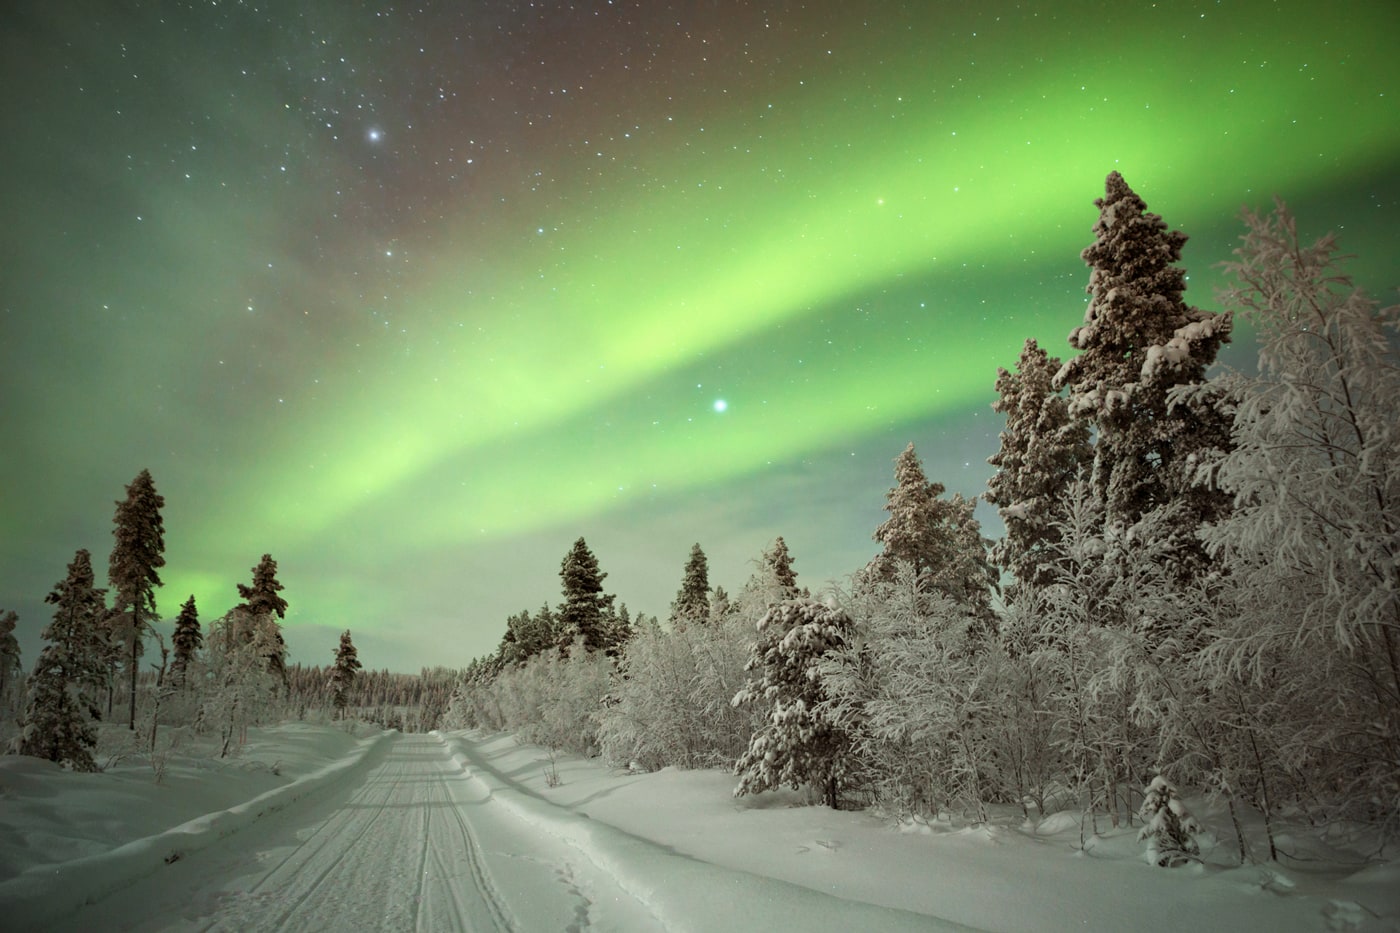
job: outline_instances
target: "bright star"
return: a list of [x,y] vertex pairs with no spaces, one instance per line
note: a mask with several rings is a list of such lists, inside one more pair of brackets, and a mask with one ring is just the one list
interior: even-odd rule
[[723,399],[717,399],[713,404],[713,410],[718,413],[722,413],[726,411],[728,406],[726,401]]
[[377,128],[371,128],[367,134],[369,141],[374,142],[380,141],[382,137],[382,131]]

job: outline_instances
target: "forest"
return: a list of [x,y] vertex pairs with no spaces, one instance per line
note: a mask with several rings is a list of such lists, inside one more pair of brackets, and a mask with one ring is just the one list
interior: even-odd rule
[[[123,724],[129,754],[157,755],[185,731],[217,734],[223,754],[235,754],[248,726],[279,719],[357,717],[398,729],[487,729],[631,769],[714,768],[733,772],[738,796],[788,786],[831,808],[867,808],[893,820],[987,822],[992,806],[1017,806],[1027,819],[1081,810],[1080,844],[1104,826],[1137,825],[1156,864],[1176,865],[1197,858],[1196,823],[1181,797],[1198,794],[1225,807],[1240,862],[1278,859],[1283,825],[1364,826],[1386,844],[1400,828],[1400,421],[1400,306],[1380,304],[1348,279],[1333,236],[1304,244],[1284,203],[1265,214],[1248,211],[1217,313],[1186,304],[1181,233],[1172,229],[1112,172],[1087,249],[1089,303],[1063,360],[1032,340],[995,375],[995,411],[1006,419],[984,500],[998,510],[1005,534],[988,541],[968,499],[927,476],[913,443],[898,454],[872,561],[815,592],[800,580],[782,536],[755,558],[753,575],[732,594],[711,583],[703,546],[694,544],[666,619],[633,614],[603,587],[607,575],[581,536],[560,564],[562,601],[509,617],[498,650],[461,671],[434,669],[411,675],[364,671],[348,630],[327,667],[289,664],[279,622],[287,612],[274,559],[264,554],[232,609],[202,627],[192,596],[182,607],[167,645],[153,610],[164,548],[161,498],[144,470],[117,504],[107,588],[98,587],[89,551],[81,549],[46,600],[54,607],[40,655],[25,675],[10,612],[0,612],[0,713],[12,721],[10,751],[97,771],[112,724]],[[1235,372],[1216,363],[1237,324],[1257,342],[1257,367]],[[1265,826],[1262,847],[1242,827],[1257,820]]]

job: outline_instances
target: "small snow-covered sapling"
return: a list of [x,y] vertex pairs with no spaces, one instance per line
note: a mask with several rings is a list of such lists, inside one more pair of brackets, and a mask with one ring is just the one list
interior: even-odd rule
[[1139,840],[1147,840],[1146,856],[1152,864],[1162,867],[1173,867],[1199,856],[1199,846],[1192,835],[1201,831],[1201,827],[1179,798],[1177,789],[1162,776],[1157,775],[1145,791],[1145,798],[1138,812],[1145,824],[1138,836]]

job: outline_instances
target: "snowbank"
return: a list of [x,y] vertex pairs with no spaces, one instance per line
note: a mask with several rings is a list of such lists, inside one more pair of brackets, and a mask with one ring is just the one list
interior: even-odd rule
[[[734,776],[714,771],[631,773],[519,743],[510,735],[445,734],[463,769],[524,820],[573,844],[612,872],[673,929],[980,929],[1009,931],[1266,929],[1274,933],[1323,929],[1392,930],[1400,926],[1400,869],[1389,863],[1365,865],[1350,849],[1293,841],[1300,861],[1287,865],[1231,867],[1231,845],[1205,837],[1205,863],[1168,871],[1147,865],[1135,826],[1103,831],[1079,851],[1080,814],[1062,812],[1030,826],[1008,810],[987,827],[924,826],[895,828],[869,814],[802,805],[801,795],[786,791],[733,799]],[[730,905],[767,904],[762,915],[727,916]],[[750,896],[755,884],[772,893],[768,899]]]
[[75,774],[49,762],[21,756],[0,756],[0,908],[7,929],[33,929],[112,892],[222,838],[239,831],[308,794],[329,787],[362,769],[389,733],[379,732],[360,739],[332,726],[292,723],[250,731],[250,741],[237,759],[221,759],[182,755],[171,759],[160,785],[146,762],[119,764],[100,774]]

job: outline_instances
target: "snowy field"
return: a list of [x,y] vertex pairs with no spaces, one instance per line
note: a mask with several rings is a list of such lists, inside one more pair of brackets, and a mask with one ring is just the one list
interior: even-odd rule
[[4,930],[945,930],[1400,930],[1400,870],[1392,863],[1369,861],[1363,843],[1293,834],[1282,841],[1293,858],[1280,866],[1231,867],[1223,815],[1190,801],[1221,841],[1207,846],[1203,863],[1168,871],[1147,865],[1133,829],[1107,831],[1080,852],[1078,813],[1060,813],[1032,828],[1010,811],[984,827],[896,829],[868,814],[801,806],[795,793],[731,798],[732,776],[710,771],[634,774],[517,743],[511,736],[465,733],[406,735],[293,722],[252,732],[240,758],[219,761],[193,741],[170,755],[161,784],[144,756],[116,760],[103,774],[75,774],[34,758],[0,756],[0,916]]

